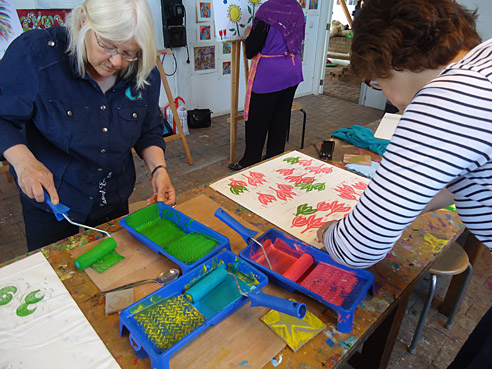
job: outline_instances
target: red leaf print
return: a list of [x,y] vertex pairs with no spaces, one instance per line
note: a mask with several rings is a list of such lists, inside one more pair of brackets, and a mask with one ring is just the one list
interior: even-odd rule
[[236,180],[232,179],[229,181],[231,182],[230,185],[235,186],[245,186],[248,184],[245,182],[240,180]]
[[331,210],[332,204],[334,203],[331,203],[321,202],[317,204],[317,210],[320,211],[327,211]]
[[277,184],[278,188],[284,191],[292,191],[294,188],[295,187],[285,184]]
[[[324,168],[328,168],[329,167],[324,167],[324,164],[323,164],[319,166],[315,166],[307,167],[306,170],[313,173],[314,174],[318,174],[323,173]],[[331,169],[330,167],[329,169]]]
[[289,176],[285,177],[286,180],[290,182],[292,182],[297,185],[297,184],[302,183],[310,183],[314,181],[316,179],[313,177],[304,177],[304,175],[299,175],[301,176]]
[[321,172],[325,174],[329,174],[333,172],[333,168],[331,167],[323,167],[322,169],[321,167]]
[[287,175],[291,175],[294,171],[294,168],[290,168],[292,169],[279,169],[275,172],[277,172],[285,176]]
[[290,186],[285,186],[287,187],[291,187],[288,189],[283,189],[279,187],[283,186],[284,188],[284,185],[278,184],[279,189],[277,189],[270,187],[269,188],[276,192],[278,199],[283,200],[292,199],[292,198],[297,195],[292,191],[292,187]]
[[342,198],[349,200],[357,200],[360,195],[359,193],[355,192],[353,188],[351,186],[347,185],[340,185],[334,190],[338,192],[339,192],[339,196]]
[[303,166],[308,166],[312,164],[312,159],[310,160],[301,160],[300,159],[299,164]]
[[307,225],[307,219],[301,215],[299,216],[295,216],[297,217],[293,218],[292,225],[292,227],[302,227],[306,225]]
[[360,190],[364,191],[367,187],[367,184],[363,182],[359,182],[355,184],[353,184],[353,186],[354,188]]
[[267,205],[269,203],[277,200],[274,195],[258,193],[258,198],[259,202],[263,204],[263,205]]
[[246,176],[248,175],[242,174],[242,175],[247,178],[249,184],[253,186],[257,186],[266,182],[266,179],[262,178],[264,177],[264,174],[254,172],[250,172],[251,177]]
[[302,216],[301,215],[294,218],[293,219],[292,223],[292,227],[300,227],[307,226],[306,229],[301,232],[302,234],[311,229],[316,228],[320,228],[324,223],[321,217],[320,218],[316,218],[315,214],[314,214],[306,218]]

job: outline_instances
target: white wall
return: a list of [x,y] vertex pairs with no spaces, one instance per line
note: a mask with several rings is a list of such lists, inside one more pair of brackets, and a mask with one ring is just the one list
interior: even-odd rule
[[492,37],[492,4],[491,0],[458,0],[458,2],[467,8],[471,10],[478,9],[477,15],[478,13],[477,28],[478,32],[484,41]]
[[[187,37],[190,63],[186,62],[188,58],[186,47],[174,49],[177,65],[176,74],[167,77],[174,97],[181,96],[186,102],[187,108],[210,108],[217,115],[228,113],[230,109],[230,77],[222,77],[218,69],[215,73],[199,74],[193,74],[193,65],[192,44],[197,42],[195,0],[182,0],[187,12],[186,23]],[[296,96],[317,93],[321,71],[325,58],[322,54],[324,49],[326,16],[327,9],[331,7],[331,2],[320,0],[319,5],[320,9],[314,10],[304,10],[307,18],[303,68],[304,80],[297,89]],[[82,0],[13,0],[18,9],[52,8],[72,8],[79,4]],[[158,48],[164,48],[160,0],[148,0],[153,16]],[[243,109],[245,90],[245,77],[241,60],[241,69],[239,81],[239,109]],[[175,64],[173,56],[169,55],[164,58],[164,69],[167,74],[172,74],[175,69]],[[162,88],[161,91],[161,106],[167,105],[167,99]],[[217,51],[221,43],[215,43]],[[222,66],[219,61],[217,67]]]

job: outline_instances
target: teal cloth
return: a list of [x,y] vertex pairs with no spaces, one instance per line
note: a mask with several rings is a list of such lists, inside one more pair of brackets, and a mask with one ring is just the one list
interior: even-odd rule
[[376,171],[380,163],[372,161],[370,166],[366,165],[356,164],[347,164],[346,163],[345,168],[352,171],[364,176],[368,178],[372,178],[372,177]]
[[376,138],[370,129],[363,127],[359,125],[353,125],[353,126],[346,128],[339,129],[332,133],[332,137],[338,138],[362,148],[367,148],[377,154],[381,155],[385,152],[386,148],[390,141]]

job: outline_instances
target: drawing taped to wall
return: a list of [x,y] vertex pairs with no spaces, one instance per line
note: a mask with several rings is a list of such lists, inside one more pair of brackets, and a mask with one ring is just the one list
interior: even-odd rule
[[40,363],[52,369],[101,367],[108,368],[119,368],[119,366],[82,313],[42,253],[37,253],[0,269],[0,320],[2,324],[0,331],[0,343],[2,350],[0,357],[0,368],[30,368],[39,367]]
[[255,14],[258,8],[265,0],[214,0],[214,12],[215,26],[217,30],[217,41],[237,40],[245,38],[245,30],[252,25]]
[[231,74],[231,61],[223,61],[222,64],[222,75],[225,76],[230,76]]
[[294,151],[222,179],[212,184],[211,188],[221,193],[285,231],[302,240],[318,248],[323,245],[317,241],[316,234],[317,229],[327,221],[342,218],[355,206],[370,180],[308,156],[296,151]]
[[232,46],[231,42],[223,42],[222,45],[221,49],[220,47],[221,53],[221,55],[224,56],[231,55],[232,50]]
[[216,71],[216,48],[214,43],[207,43],[209,44],[201,43],[197,43],[199,44],[192,45],[194,61],[194,73],[198,74],[203,73],[210,73]]
[[213,20],[212,0],[196,0],[196,5],[197,23],[202,22],[209,22]]
[[213,39],[214,35],[213,24],[198,24],[197,27],[197,41],[210,41]]
[[0,0],[0,59],[2,58],[5,52],[9,45],[16,37],[22,33],[22,28],[18,17],[16,11],[13,0]]

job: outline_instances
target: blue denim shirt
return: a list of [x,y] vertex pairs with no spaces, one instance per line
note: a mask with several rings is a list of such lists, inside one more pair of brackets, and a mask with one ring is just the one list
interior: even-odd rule
[[[156,67],[147,79],[150,84],[139,90],[135,86],[135,75],[125,79],[120,77],[111,89],[104,94],[98,85],[90,76],[81,77],[77,74],[75,64],[66,53],[67,43],[67,33],[64,26],[45,29],[25,32],[12,42],[0,63],[0,153],[17,144],[25,144],[42,163],[53,173],[55,185],[60,197],[60,202],[71,208],[70,217],[77,221],[84,221],[91,209],[104,213],[127,201],[134,188],[135,180],[135,170],[131,151],[133,147],[139,155],[149,146],[166,147],[163,138],[163,119],[158,104],[161,81]],[[35,204],[48,210],[45,204]]]

